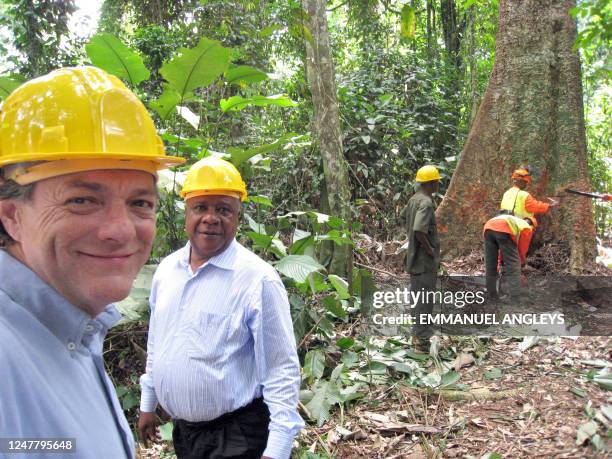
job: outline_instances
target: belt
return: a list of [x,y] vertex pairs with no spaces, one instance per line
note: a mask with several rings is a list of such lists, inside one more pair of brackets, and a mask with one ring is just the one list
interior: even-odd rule
[[252,411],[267,410],[267,406],[264,401],[263,397],[258,397],[248,404],[238,409],[224,414],[212,420],[195,422],[187,421],[179,419],[173,421],[180,423],[184,426],[191,429],[199,429],[208,427],[214,425],[224,424],[248,412]]

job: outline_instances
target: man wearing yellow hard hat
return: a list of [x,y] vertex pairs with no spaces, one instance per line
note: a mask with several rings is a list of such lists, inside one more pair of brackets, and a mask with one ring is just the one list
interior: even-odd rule
[[513,171],[511,178],[513,186],[504,193],[500,206],[501,213],[512,215],[523,219],[528,217],[535,218],[533,214],[542,214],[548,212],[549,208],[558,205],[558,201],[552,198],[548,198],[549,203],[539,201],[532,197],[530,193],[525,190],[532,180],[531,174],[528,166],[523,166]]
[[[412,291],[417,291],[427,292],[435,290],[437,275],[440,259],[440,247],[435,216],[435,211],[432,196],[438,191],[441,177],[437,168],[432,165],[427,165],[420,168],[416,173],[417,191],[409,200],[406,211],[406,216],[408,235],[408,246],[406,262],[406,271],[410,274]],[[432,302],[421,297],[412,310],[415,321],[412,331],[414,348],[418,351],[429,352],[429,340],[433,333],[431,326],[426,324],[425,317],[432,312],[433,306]]]
[[107,331],[121,316],[111,303],[126,298],[136,275],[149,256],[155,231],[156,170],[182,163],[183,159],[166,156],[152,121],[141,102],[116,78],[96,68],[78,67],[61,69],[30,81],[17,89],[4,101],[0,113],[0,300],[0,365],[2,372],[0,399],[0,430],[3,440],[1,452],[14,452],[24,448],[23,439],[54,439],[36,445],[37,457],[134,458],[134,445],[132,435],[102,360],[102,342]]
[[208,157],[194,164],[188,172],[181,194],[185,201],[185,225],[189,240],[186,246],[163,260],[154,276],[150,301],[151,317],[148,340],[146,372],[141,378],[142,391],[139,426],[140,436],[146,440],[156,438],[155,410],[158,403],[174,418],[173,441],[178,458],[262,458],[285,459],[290,457],[293,439],[303,426],[297,407],[300,382],[300,370],[286,290],[274,268],[234,240],[240,217],[241,203],[247,196],[246,187],[239,173],[231,163],[218,158]]

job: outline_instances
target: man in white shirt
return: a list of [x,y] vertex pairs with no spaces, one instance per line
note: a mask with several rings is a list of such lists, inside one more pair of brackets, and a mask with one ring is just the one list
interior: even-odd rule
[[246,188],[236,168],[224,160],[208,157],[194,164],[188,173],[181,195],[185,198],[185,223],[189,241],[186,246],[164,259],[155,274],[150,300],[151,311],[146,372],[141,378],[142,395],[139,428],[141,437],[146,440],[154,438],[156,430],[154,412],[158,401],[174,420],[173,440],[178,458],[261,458],[284,459],[290,456],[293,439],[304,424],[297,412],[300,378],[300,371],[286,291],[278,275],[270,265],[234,240],[239,223],[241,200],[246,199]]

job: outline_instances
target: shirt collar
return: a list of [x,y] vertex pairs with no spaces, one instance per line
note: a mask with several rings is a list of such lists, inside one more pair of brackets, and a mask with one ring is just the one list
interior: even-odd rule
[[84,311],[70,303],[29,268],[4,250],[0,250],[0,290],[4,291],[14,302],[26,310],[63,343],[67,345],[71,343],[80,343],[86,328],[89,324],[104,334],[122,317],[113,305],[109,305],[103,312],[93,319]]
[[[208,265],[212,265],[219,268],[229,270],[234,270],[239,244],[234,238],[226,249],[221,253],[211,258],[197,269],[197,271]],[[189,261],[191,250],[190,242],[187,242],[185,246],[181,249],[179,249],[179,263],[185,267],[189,267]]]

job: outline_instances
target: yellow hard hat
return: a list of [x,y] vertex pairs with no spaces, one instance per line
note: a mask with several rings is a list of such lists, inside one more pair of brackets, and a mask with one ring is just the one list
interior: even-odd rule
[[184,163],[184,158],[166,156],[163,144],[156,132],[152,119],[139,99],[117,78],[96,67],[72,67],[57,70],[28,82],[18,88],[5,100],[0,113],[0,167],[4,168],[4,177],[23,185],[47,178],[70,173],[101,169],[127,169],[142,170],[155,174],[157,170]]
[[442,180],[438,170],[435,166],[431,165],[427,165],[420,168],[417,172],[416,177],[416,181],[420,183],[432,181],[437,180]]
[[247,198],[247,193],[246,186],[239,172],[233,164],[220,158],[211,156],[203,159],[193,164],[187,173],[183,187],[180,194],[185,199],[189,199],[196,196],[209,195],[226,195],[235,197],[243,201]]

